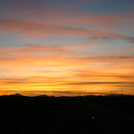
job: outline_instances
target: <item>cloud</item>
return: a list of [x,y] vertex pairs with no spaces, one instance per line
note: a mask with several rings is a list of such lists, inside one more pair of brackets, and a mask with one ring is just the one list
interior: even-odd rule
[[72,85],[92,85],[96,84],[94,85],[99,84],[99,85],[102,84],[106,84],[104,85],[109,84],[126,84],[126,81],[125,83],[123,82],[78,82],[76,83],[67,83],[65,84]]
[[[87,44],[82,44],[66,46],[62,45],[45,44],[31,45],[33,44],[21,47],[0,47],[0,52],[1,56],[0,59],[1,63],[8,63],[12,62],[12,63],[16,62],[24,64],[24,60],[29,61],[29,64],[33,62],[35,62],[36,61],[31,59],[36,59],[39,64],[39,61],[45,61],[41,64],[46,64],[45,60],[49,61],[48,64],[56,63],[57,61],[57,65],[61,60],[62,64],[64,63],[67,63],[71,61],[75,61],[78,59],[76,58],[80,56],[84,53],[80,51],[89,48],[90,48],[94,47]],[[53,61],[53,63],[50,62]],[[54,61],[53,60],[56,60]]]
[[132,27],[134,23],[134,13],[111,13],[97,13],[91,12],[93,13],[88,12],[84,11],[86,12],[79,11],[80,6],[74,8],[74,6],[69,6],[65,5],[64,8],[58,7],[45,7],[35,8],[23,8],[25,9],[11,8],[1,9],[2,12],[11,18],[18,18],[22,20],[26,20],[30,22],[33,22],[50,24],[72,26],[79,26],[83,25],[89,27],[94,27],[94,29],[98,29],[105,30],[103,29],[118,30],[116,29],[124,30],[124,31],[133,29]]
[[75,28],[66,26],[50,25],[45,24],[35,23],[26,22],[18,20],[13,19],[7,20],[0,19],[0,29],[4,31],[5,32],[18,32],[22,34],[25,34],[33,36],[45,36],[52,35],[69,36],[73,36],[71,35],[75,36],[86,35],[90,33],[91,32],[85,29]]
[[[77,2],[102,2],[102,1],[106,1],[106,0],[72,0]],[[107,1],[108,1],[108,0]]]
[[4,33],[7,32],[17,32],[24,35],[28,35],[33,37],[48,36],[80,36],[84,36],[82,35],[89,36],[90,34],[89,40],[120,40],[127,41],[129,43],[134,43],[134,37],[131,37],[123,35],[111,33],[106,32],[102,31],[96,31],[84,29],[79,28],[75,28],[67,26],[50,25],[46,24],[34,23],[26,22],[18,20],[12,20],[14,19],[6,20],[0,19],[0,28]]
[[[0,67],[1,71],[0,73],[1,75],[0,86],[2,89],[10,87],[10,90],[23,91],[37,91],[41,90],[52,91],[47,94],[54,94],[54,90],[56,96],[61,95],[75,95],[81,93],[86,94],[87,91],[96,92],[106,92],[112,88],[118,88],[122,87],[127,88],[132,88],[133,82],[133,74],[134,70],[133,65],[134,61],[134,57],[87,57],[83,58],[75,57],[74,59],[68,58],[63,59],[63,56],[53,57],[34,57],[30,56],[27,52],[35,52],[36,48],[38,53],[41,48],[45,50],[55,50],[56,48],[49,47],[41,45],[36,45],[34,46],[27,46],[19,48],[18,50],[12,51],[16,57],[7,61],[0,61],[1,65]],[[9,70],[3,73],[2,69],[7,69]],[[116,61],[116,64],[111,64],[111,63]],[[18,58],[19,52],[21,54]],[[120,64],[122,65],[117,65],[117,63]],[[8,52],[8,56],[9,54],[11,52]],[[62,49],[64,50],[64,46]]]
[[[62,67],[66,68],[70,66],[70,67],[77,66],[86,65],[93,67],[93,66],[97,68],[98,67],[105,67],[103,68],[115,66],[118,68],[122,66],[120,65],[126,64],[126,63],[130,65],[131,64],[134,62],[134,57],[132,56],[96,56],[88,54],[88,50],[86,54],[84,50],[93,48],[93,46],[92,45],[84,44],[65,46],[61,45],[43,44],[39,44],[37,45],[29,45],[21,47],[0,47],[0,52],[1,56],[0,59],[0,63],[4,65],[21,66],[31,66],[33,65],[42,66],[44,65],[51,68],[57,67],[56,68],[60,67],[61,68]],[[131,70],[131,66],[127,66],[124,68]]]
[[84,57],[80,60],[94,61],[107,62],[116,62],[114,61],[120,62],[124,62],[122,61],[129,62],[133,62],[134,61],[134,57],[132,56],[100,56],[94,57],[88,56],[90,57]]
[[103,35],[97,35],[89,37],[89,39],[94,40],[100,40],[107,41],[110,40],[108,41],[113,40],[118,40],[127,41],[129,43],[134,43],[134,37],[130,37],[128,36],[122,35],[111,33],[107,33]]
[[0,79],[0,83],[3,84],[20,84],[29,83],[28,78],[22,78],[24,79],[20,78],[19,79],[15,78],[17,79],[11,78],[13,79]]
[[14,58],[15,62],[17,59],[20,60],[26,57],[38,59],[38,58],[43,59],[44,58],[64,59],[77,60],[87,62],[91,61],[91,62],[95,61],[100,62],[113,62],[117,61],[119,62],[123,61],[128,62],[132,62],[134,61],[134,57],[132,56],[96,56],[85,53],[85,50],[89,49],[89,50],[93,48],[97,48],[97,46],[91,45],[87,43],[84,44],[72,45],[65,46],[65,45],[41,44],[33,45],[32,44],[20,47],[0,47],[0,53],[1,55],[0,60],[3,61],[7,61],[11,59],[12,61]]

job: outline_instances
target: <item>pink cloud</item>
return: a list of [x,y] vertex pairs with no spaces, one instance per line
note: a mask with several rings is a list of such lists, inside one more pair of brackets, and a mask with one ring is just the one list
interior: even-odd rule
[[27,34],[33,36],[53,35],[68,36],[73,35],[75,36],[86,35],[90,33],[90,31],[83,29],[70,27],[68,26],[49,25],[45,24],[35,23],[25,22],[17,20],[6,20],[0,19],[0,28],[5,32],[20,32],[22,34]]
[[85,35],[88,36],[92,36],[88,39],[103,39],[109,40],[114,39],[118,39],[129,42],[129,43],[133,43],[134,41],[134,37],[131,37],[123,35],[111,33],[104,31],[96,31],[84,29],[79,28],[75,28],[67,26],[51,25],[38,23],[34,23],[26,22],[18,20],[14,20],[10,19],[11,20],[6,20],[0,19],[0,27],[3,32],[17,32],[24,35],[28,35],[33,37],[46,36],[79,36]]
[[[132,56],[96,56],[90,55],[88,57],[85,53],[80,51],[81,49],[85,50],[88,48],[92,48],[92,45],[84,44],[69,46],[58,46],[43,44],[45,45],[33,45],[21,47],[1,47],[0,50],[1,57],[0,58],[0,62],[4,64],[5,63],[17,63],[17,62],[22,65],[23,64],[30,64],[39,63],[39,64],[43,61],[44,61],[43,64],[50,63],[59,64],[59,62],[62,66],[62,63],[72,64],[74,61],[74,64],[78,65],[79,63],[81,64],[85,64],[97,62],[115,63],[120,62],[118,63],[129,62],[134,62],[134,57]],[[50,61],[51,62],[46,62],[46,61]]]

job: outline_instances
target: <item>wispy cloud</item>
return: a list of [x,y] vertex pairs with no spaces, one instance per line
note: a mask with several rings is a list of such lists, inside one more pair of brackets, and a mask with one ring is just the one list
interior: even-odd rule
[[22,34],[27,34],[32,36],[36,36],[55,35],[66,36],[75,35],[73,36],[85,35],[89,34],[90,31],[89,31],[85,29],[76,28],[65,26],[51,25],[36,23],[25,22],[18,20],[6,20],[0,19],[0,28],[5,32],[18,32]]
[[0,94],[8,94],[7,91],[12,92],[19,92],[26,95],[33,95],[37,94],[36,91],[40,94],[46,93],[50,95],[75,95],[95,93],[102,93],[114,91],[120,92],[121,87],[127,93],[134,94],[133,90],[134,76],[134,52],[133,54],[134,46],[134,35],[133,37],[134,24],[133,1],[121,0],[115,2],[108,0],[81,0],[55,1],[25,0],[11,1],[7,0],[2,2],[0,5],[0,77]]
[[123,35],[111,33],[106,32],[102,31],[96,31],[84,29],[79,28],[75,28],[67,26],[50,25],[46,24],[35,23],[25,22],[18,20],[6,20],[0,19],[0,27],[3,31],[4,32],[19,32],[21,34],[25,35],[25,34],[33,37],[46,36],[57,36],[55,35],[64,36],[81,36],[85,35],[86,36],[90,35],[92,36],[88,38],[94,40],[117,40],[117,39],[129,42],[130,43],[134,43],[134,37],[131,37]]
[[111,33],[107,33],[103,35],[98,35],[90,37],[89,38],[89,39],[96,40],[101,40],[105,41],[112,40],[118,40],[127,41],[129,43],[134,43],[134,37],[131,37],[123,35],[115,34]]

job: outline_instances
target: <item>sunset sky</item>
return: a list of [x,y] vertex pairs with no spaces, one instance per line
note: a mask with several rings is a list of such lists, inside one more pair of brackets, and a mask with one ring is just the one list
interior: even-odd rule
[[57,96],[73,96],[95,94],[109,94],[111,93],[120,94],[122,90],[124,94],[129,94],[134,95],[134,0],[0,0],[0,95],[7,95],[19,93],[23,95],[30,96],[41,95],[43,94]]

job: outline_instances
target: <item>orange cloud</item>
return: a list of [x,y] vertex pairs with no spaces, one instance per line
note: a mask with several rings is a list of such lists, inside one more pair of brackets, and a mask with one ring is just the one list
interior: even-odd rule
[[[82,53],[81,52],[82,45],[78,45],[78,49],[75,45],[73,46],[56,46],[44,44],[45,45],[38,45],[18,47],[1,47],[0,51],[1,55],[0,60],[0,75],[1,73],[0,80],[0,86],[2,90],[6,89],[7,90],[12,91],[11,90],[22,93],[22,91],[29,91],[28,94],[33,91],[39,91],[37,92],[45,91],[49,94],[56,92],[55,95],[62,95],[70,94],[62,91],[74,92],[71,94],[77,94],[81,93],[86,94],[91,93],[108,93],[112,91],[120,91],[120,88],[123,88],[125,93],[131,93],[133,87],[134,77],[134,57],[124,56],[87,56]],[[86,50],[89,46],[85,44],[83,49]]]

